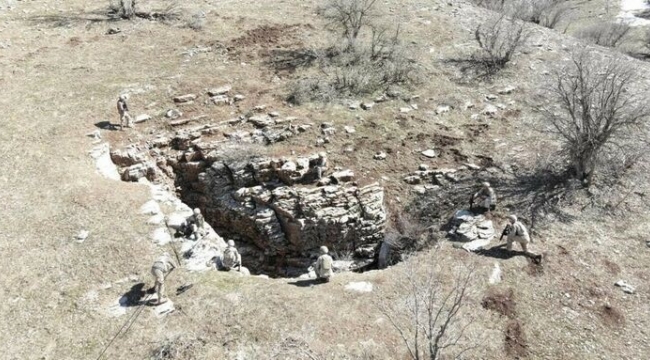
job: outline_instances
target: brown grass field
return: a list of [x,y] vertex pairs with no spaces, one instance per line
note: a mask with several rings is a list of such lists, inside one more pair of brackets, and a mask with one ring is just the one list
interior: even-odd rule
[[[173,106],[172,97],[191,92],[203,95],[208,88],[228,84],[247,98],[236,106],[216,107],[198,103],[182,109],[187,116],[207,114],[212,121],[228,120],[262,103],[285,116],[296,116],[310,123],[333,122],[339,131],[325,147],[334,165],[355,170],[361,183],[380,181],[386,190],[386,204],[401,209],[417,195],[401,179],[423,162],[438,168],[463,164],[451,155],[429,160],[419,153],[452,137],[452,147],[474,161],[483,155],[524,169],[553,156],[556,141],[534,129],[541,115],[535,110],[549,73],[559,68],[581,42],[566,34],[530,25],[532,35],[514,62],[490,82],[463,82],[457,67],[443,60],[468,55],[475,49],[472,31],[490,13],[465,1],[381,0],[383,22],[401,24],[403,40],[417,63],[421,81],[408,92],[419,97],[417,110],[400,115],[401,99],[379,104],[371,111],[350,111],[343,102],[289,106],[284,100],[292,81],[308,72],[276,72],[264,63],[270,49],[323,48],[333,37],[315,11],[320,0],[256,0],[188,1],[180,5],[185,20],[198,11],[206,12],[206,25],[199,32],[186,27],[184,19],[169,24],[141,19],[108,21],[104,14],[109,1],[0,1],[0,205],[0,252],[3,258],[0,267],[0,359],[95,359],[136,308],[114,318],[107,310],[139,281],[151,286],[150,265],[162,250],[149,240],[150,227],[138,210],[150,197],[144,185],[109,180],[99,175],[88,152],[93,146],[88,134],[96,129],[95,123],[118,121],[114,103],[121,92],[128,91],[133,115],[148,113],[155,118],[129,131],[102,131],[103,138],[114,146],[140,140],[166,127],[163,113]],[[460,268],[475,267],[462,317],[473,322],[459,348],[472,347],[461,359],[649,359],[650,353],[650,226],[648,166],[642,161],[602,200],[616,206],[607,211],[597,207],[566,206],[571,222],[563,222],[551,217],[535,230],[533,249],[546,254],[543,268],[534,267],[523,255],[502,259],[455,250],[447,240],[387,270],[339,274],[329,285],[297,287],[294,279],[241,278],[222,273],[191,273],[181,269],[169,276],[168,291],[178,311],[159,319],[148,306],[125,335],[115,339],[104,359],[408,359],[408,355],[399,335],[376,307],[404,281],[403,270],[435,267],[446,289]],[[268,148],[270,154],[319,152],[317,125],[307,133]],[[498,97],[509,109],[478,124],[469,117],[485,107],[485,96],[509,85],[517,86],[515,93]],[[573,1],[582,21],[617,15],[601,12],[603,1]],[[367,281],[375,285],[372,293],[350,292],[343,287],[351,281]],[[625,58],[644,75],[638,91],[648,92],[648,63]],[[495,286],[487,283],[496,262],[501,266],[503,281]],[[631,296],[613,285],[621,278],[637,287]],[[144,9],[164,9],[164,1],[141,1]],[[455,106],[451,114],[435,115],[435,110],[441,103]],[[83,228],[91,232],[83,244],[72,239]],[[177,297],[173,289],[188,282],[196,285]],[[389,153],[385,162],[371,160],[378,150]],[[481,306],[490,295],[493,303],[509,298],[508,304]],[[610,49],[592,47],[593,53],[612,54]],[[110,27],[120,27],[120,34],[104,35]],[[347,135],[341,128],[354,125],[356,133]],[[189,56],[188,49],[211,48]],[[475,109],[464,110],[467,100],[475,104]],[[159,352],[164,345],[171,349],[164,357]]]

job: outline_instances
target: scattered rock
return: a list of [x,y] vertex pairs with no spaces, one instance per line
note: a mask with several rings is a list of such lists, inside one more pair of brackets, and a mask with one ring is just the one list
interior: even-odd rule
[[355,102],[353,102],[348,105],[348,109],[353,110],[357,110],[359,108],[360,104],[361,103]]
[[256,127],[259,128],[264,128],[272,125],[275,123],[273,119],[267,116],[252,116],[247,120],[251,123]]
[[243,101],[246,97],[244,95],[238,94],[233,97],[233,99],[236,103],[237,102]]
[[183,115],[182,112],[177,109],[171,109],[166,112],[165,116],[170,119],[177,119],[181,117]]
[[516,87],[512,86],[508,86],[498,91],[498,94],[503,95],[505,95],[510,94],[516,90]]
[[79,242],[83,242],[87,239],[89,235],[89,231],[85,230],[81,230],[76,236],[75,234],[75,239]]
[[407,113],[412,111],[413,109],[409,107],[410,108],[405,107],[401,107],[403,108],[400,108],[400,113]]
[[349,291],[352,291],[364,293],[372,292],[373,288],[373,284],[368,282],[362,281],[364,282],[351,282],[345,285],[345,289]]
[[280,116],[279,112],[275,111],[273,111],[268,114],[268,115],[273,118],[276,118]]
[[423,179],[419,176],[415,175],[409,175],[404,178],[404,181],[408,184],[413,185],[420,184],[422,180]]
[[489,278],[489,284],[497,284],[501,282],[501,270],[499,264],[500,263],[495,262],[493,270]]
[[147,221],[147,224],[154,225],[159,225],[163,223],[164,221],[164,215],[162,214],[152,215]]
[[470,119],[476,121],[481,119],[479,118],[481,118],[479,114],[472,114],[470,117]]
[[421,195],[422,195],[426,194],[426,189],[425,187],[421,185],[418,185],[413,187],[413,191]]
[[634,294],[636,291],[635,287],[629,284],[623,280],[620,280],[616,282],[615,285],[616,286],[620,287],[625,293],[630,294]]
[[268,105],[258,105],[253,108],[253,111],[260,112],[262,112],[266,110],[267,106]]
[[151,120],[152,117],[150,115],[146,114],[140,114],[142,115],[138,115],[135,119],[134,122],[137,123],[145,122],[146,121]]
[[464,108],[467,110],[472,109],[476,106],[471,102],[469,101],[465,103]]
[[372,157],[376,160],[385,160],[387,158],[387,154],[383,152],[378,152]]
[[388,100],[388,98],[386,94],[382,94],[384,95],[380,95],[379,97],[375,98],[374,102],[379,103],[384,102]]
[[323,135],[327,136],[331,136],[335,134],[336,130],[336,128],[330,123],[322,123],[320,127],[321,127],[321,131]]
[[426,164],[420,164],[418,168],[421,171],[427,171],[429,168],[430,167]]
[[418,109],[418,105],[416,104],[410,104],[410,106],[413,110],[417,110]]
[[214,95],[216,96],[212,96],[210,99],[214,105],[227,105],[230,103],[229,98],[225,95]]
[[154,200],[150,200],[141,206],[140,210],[140,214],[147,215],[156,215],[161,213],[161,209],[158,203]]
[[495,235],[495,230],[492,221],[487,219],[482,215],[476,215],[469,211],[463,210],[459,210],[453,216],[452,221],[454,227],[449,234],[459,241],[468,243],[461,246],[468,251],[475,251],[488,245]]
[[351,134],[355,133],[356,131],[354,127],[348,126],[344,126],[344,131],[345,129],[346,133]]
[[227,85],[216,88],[215,88],[208,90],[208,94],[211,98],[212,97],[219,95],[223,95],[226,94],[230,92],[232,88],[231,85]]
[[195,94],[185,94],[187,95],[183,95],[175,97],[173,99],[174,102],[180,104],[185,104],[192,103],[195,99],[196,101],[197,95]]
[[374,107],[375,103],[373,102],[362,102],[360,105],[363,110],[370,110]]
[[434,158],[438,156],[438,154],[435,150],[431,149],[427,150],[421,152],[423,153],[420,153],[426,157],[430,158]]
[[151,233],[151,238],[154,243],[161,246],[171,242],[172,239],[170,234],[167,228],[163,227],[154,230],[152,234]]
[[468,169],[473,170],[480,170],[481,168],[481,167],[475,164],[471,163],[467,163],[466,165]]
[[116,34],[121,33],[121,29],[117,28],[109,28],[106,33],[106,35],[112,35]]
[[491,116],[491,117],[496,115],[498,111],[497,107],[496,107],[493,105],[487,105],[482,112],[482,114],[489,116]]
[[336,181],[334,182],[339,184],[352,181],[354,177],[354,172],[351,170],[344,170],[340,171],[337,171],[330,175],[331,180],[332,179]]
[[497,100],[498,96],[493,94],[489,94],[485,96],[485,99],[489,101]]
[[437,107],[435,111],[436,114],[439,115],[443,114],[448,113],[451,111],[451,106],[447,105],[441,105]]

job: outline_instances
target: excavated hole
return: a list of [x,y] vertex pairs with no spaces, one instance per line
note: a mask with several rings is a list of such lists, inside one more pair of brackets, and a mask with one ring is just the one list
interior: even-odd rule
[[254,274],[265,274],[272,277],[295,277],[308,273],[318,255],[319,247],[326,245],[334,259],[334,271],[362,271],[376,266],[384,236],[386,217],[383,188],[376,184],[357,186],[352,170],[335,169],[328,163],[321,180],[317,175],[321,162],[327,159],[318,154],[279,159],[266,157],[264,147],[258,145],[224,144],[223,140],[211,143],[193,133],[178,132],[173,138],[158,138],[143,145],[134,145],[111,152],[111,159],[120,169],[120,175],[123,181],[136,181],[144,177],[155,183],[164,183],[175,189],[180,200],[191,208],[199,208],[208,224],[225,240],[235,240],[244,266]]

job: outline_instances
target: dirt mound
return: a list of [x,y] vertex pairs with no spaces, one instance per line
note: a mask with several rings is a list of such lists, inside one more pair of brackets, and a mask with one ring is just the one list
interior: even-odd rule
[[512,357],[519,358],[527,356],[528,350],[527,351],[528,346],[525,338],[521,324],[516,320],[514,320],[509,322],[506,328],[505,337],[505,349],[507,354]]
[[599,315],[605,324],[610,327],[622,327],[625,323],[625,318],[623,314],[619,310],[614,307],[610,305],[602,305],[598,311]]
[[503,292],[492,291],[484,297],[481,303],[483,308],[491,310],[496,312],[509,318],[515,318],[516,314],[516,303],[514,299],[514,294],[512,289],[508,289]]
[[301,27],[298,25],[263,25],[256,28],[246,31],[245,34],[230,41],[230,45],[227,49],[237,51],[243,48],[258,47],[264,48],[296,46],[299,42],[294,33]]

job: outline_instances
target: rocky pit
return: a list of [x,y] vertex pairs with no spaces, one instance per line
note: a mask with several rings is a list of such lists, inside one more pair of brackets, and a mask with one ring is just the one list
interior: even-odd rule
[[[110,156],[124,181],[147,181],[173,189],[182,201],[191,208],[200,208],[206,220],[220,236],[236,241],[245,265],[252,273],[292,277],[307,273],[316,256],[320,246],[327,245],[335,260],[335,271],[362,270],[376,263],[383,237],[386,218],[383,189],[377,184],[357,187],[352,170],[328,170],[321,180],[317,179],[315,170],[318,154],[301,157],[271,158],[255,155],[250,146],[240,141],[210,140],[211,127],[204,125],[177,131],[173,136],[159,136],[154,139],[111,151]],[[257,139],[267,143],[273,128],[268,126],[266,134]],[[293,128],[283,126],[278,133],[293,134]],[[245,136],[254,143],[256,138],[238,132],[238,137]]]

